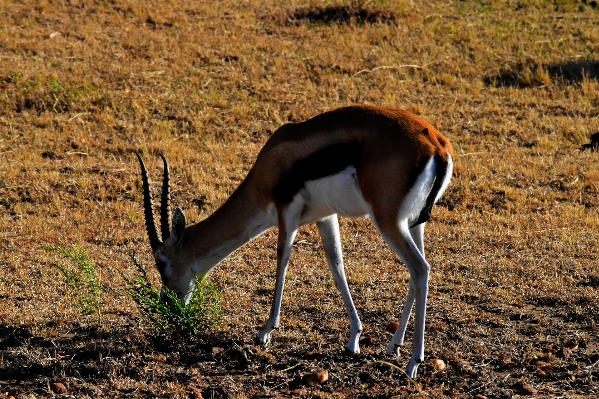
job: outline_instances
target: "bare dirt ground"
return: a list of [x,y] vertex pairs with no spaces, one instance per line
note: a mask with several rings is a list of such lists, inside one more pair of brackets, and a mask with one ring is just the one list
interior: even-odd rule
[[[599,13],[596,1],[363,1],[349,2],[248,0],[231,2],[44,1],[4,1],[0,7],[0,397],[193,397],[192,386],[205,398],[313,397],[330,398],[447,397],[469,398],[546,397],[586,398],[599,396],[599,245],[599,153],[581,149],[599,129]],[[142,151],[155,179],[162,169],[156,153],[164,152],[172,164],[173,202],[185,209],[189,221],[200,221],[221,204],[245,176],[262,145],[277,127],[347,104],[369,104],[406,109],[425,117],[452,141],[456,155],[455,178],[427,224],[426,255],[432,267],[426,338],[426,360],[413,382],[400,371],[410,358],[411,338],[397,360],[383,354],[391,334],[385,327],[397,319],[407,291],[408,274],[367,220],[343,220],[341,226],[349,285],[365,327],[360,356],[343,352],[350,331],[343,304],[329,274],[315,227],[302,229],[295,242],[283,305],[282,325],[267,348],[253,343],[257,329],[266,320],[274,285],[276,232],[269,232],[236,252],[210,275],[223,293],[224,321],[200,338],[171,335],[152,327],[125,292],[125,278],[136,274],[128,253],[134,250],[157,284],[143,222],[140,181],[134,151]],[[39,247],[44,244],[86,249],[100,274],[104,304],[100,315],[87,320],[76,307],[58,267],[65,259]],[[330,374],[327,382],[310,388],[301,377],[322,368]],[[67,393],[54,393],[51,383],[62,382]],[[437,370],[432,359],[443,359],[447,367]]]

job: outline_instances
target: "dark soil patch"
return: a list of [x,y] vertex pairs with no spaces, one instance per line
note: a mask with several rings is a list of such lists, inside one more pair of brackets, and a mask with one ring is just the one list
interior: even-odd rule
[[339,24],[373,24],[378,23],[391,24],[395,24],[395,14],[391,11],[373,7],[357,7],[337,5],[330,5],[325,7],[322,6],[299,9],[290,14],[289,20],[297,23],[303,21],[311,23],[332,24],[334,23]]
[[[560,333],[565,324],[557,315],[534,306],[511,310],[507,308],[495,315],[480,303],[481,318],[499,322],[483,323],[479,320],[450,320],[439,325],[440,315],[431,314],[432,325],[427,334],[427,358],[442,358],[448,368],[438,372],[427,360],[420,366],[417,386],[396,367],[403,367],[408,360],[411,342],[407,342],[398,360],[385,355],[385,345],[390,336],[365,315],[365,325],[371,326],[362,339],[362,352],[358,355],[348,354],[334,337],[328,337],[320,348],[311,340],[298,341],[277,335],[269,348],[254,343],[252,331],[213,332],[201,338],[167,335],[145,329],[124,320],[108,329],[106,324],[99,328],[67,327],[48,326],[42,331],[54,331],[51,337],[41,337],[26,327],[0,326],[0,392],[17,397],[49,397],[48,384],[57,380],[65,385],[70,396],[93,397],[99,392],[114,397],[125,394],[132,398],[158,398],[166,387],[179,387],[180,394],[171,397],[190,397],[189,386],[199,389],[204,397],[289,397],[299,393],[313,397],[332,397],[363,398],[400,396],[442,386],[444,395],[470,397],[478,393],[491,397],[509,397],[523,380],[547,396],[572,389],[571,393],[598,392],[594,385],[599,371],[589,367],[599,360],[596,343],[591,338],[572,341]],[[324,369],[328,371],[329,381],[314,387],[305,386],[303,375]],[[579,332],[590,333],[588,321],[569,320],[569,325]],[[471,348],[482,340],[489,344],[483,354]],[[530,345],[532,336],[548,336],[547,340]],[[487,330],[485,339],[472,332],[472,328]],[[489,337],[504,336],[500,341]]]

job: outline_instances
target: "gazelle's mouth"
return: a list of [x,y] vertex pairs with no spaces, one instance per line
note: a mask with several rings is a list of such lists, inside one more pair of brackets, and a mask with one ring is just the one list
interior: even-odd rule
[[163,303],[168,304],[169,304],[170,306],[171,302],[166,293],[163,288],[160,293],[160,299]]
[[192,298],[195,290],[196,289],[192,290],[187,294],[186,294],[182,300],[183,300],[185,305],[188,305]]
[[[191,300],[193,296],[194,292],[194,290],[190,290],[185,296],[181,295],[181,293],[177,293],[176,296],[179,300],[183,302],[185,306],[187,306]],[[174,306],[173,302],[168,296],[165,291],[163,286],[163,288],[160,293],[160,300],[164,303],[169,305],[170,306]]]

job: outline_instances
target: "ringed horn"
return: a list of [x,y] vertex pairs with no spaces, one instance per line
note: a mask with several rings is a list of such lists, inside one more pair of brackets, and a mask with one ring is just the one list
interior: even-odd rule
[[164,167],[161,201],[160,218],[162,240],[159,238],[154,217],[152,194],[150,190],[150,180],[148,172],[140,154],[136,151],[136,155],[140,163],[142,175],[142,180],[144,203],[144,212],[146,227],[152,250],[154,252],[169,238],[170,234],[170,173],[168,163],[164,155],[160,152],[159,154],[163,161]]

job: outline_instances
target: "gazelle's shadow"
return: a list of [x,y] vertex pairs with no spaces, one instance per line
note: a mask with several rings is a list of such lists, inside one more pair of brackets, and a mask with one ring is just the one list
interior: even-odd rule
[[551,81],[570,83],[579,83],[586,79],[592,79],[599,80],[599,61],[595,60],[582,60],[582,59],[546,65],[530,62],[519,63],[501,71],[499,73],[490,75],[483,78],[485,84],[489,86],[525,88],[545,84],[544,76],[547,74]]

